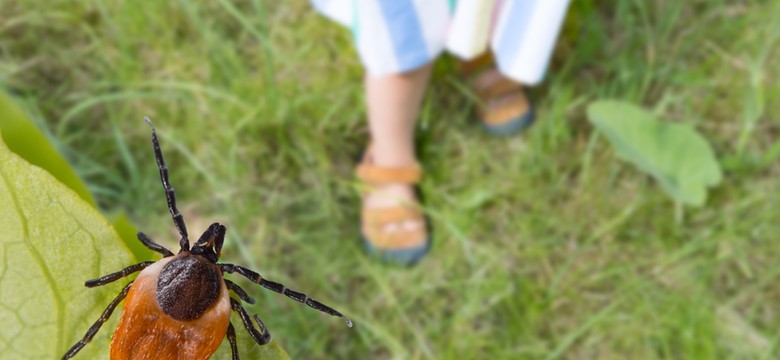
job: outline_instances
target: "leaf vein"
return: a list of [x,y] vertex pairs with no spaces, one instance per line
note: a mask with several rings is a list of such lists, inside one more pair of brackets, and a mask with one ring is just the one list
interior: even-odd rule
[[[64,317],[65,305],[57,289],[56,283],[43,258],[43,257],[29,240],[29,236],[30,232],[27,218],[25,217],[15,191],[18,191],[8,179],[4,171],[0,168],[0,177],[6,185],[9,190],[9,194],[11,198],[17,214],[22,225],[23,237],[23,242],[42,271],[45,279],[51,290],[56,306],[56,310],[57,324],[59,329],[64,329]],[[57,349],[62,349],[62,333],[57,340]]]

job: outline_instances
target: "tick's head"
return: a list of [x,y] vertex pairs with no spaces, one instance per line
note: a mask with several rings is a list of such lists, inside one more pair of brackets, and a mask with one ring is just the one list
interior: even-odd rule
[[221,254],[221,250],[226,232],[226,227],[218,223],[212,223],[209,227],[203,234],[197,242],[195,243],[190,251],[194,255],[199,255],[205,257],[213,263],[217,262]]

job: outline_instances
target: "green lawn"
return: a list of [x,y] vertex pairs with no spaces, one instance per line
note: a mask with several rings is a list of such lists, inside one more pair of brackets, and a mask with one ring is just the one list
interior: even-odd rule
[[[307,1],[235,0],[191,1],[89,1],[3,0],[0,4],[0,82],[55,141],[107,211],[125,210],[142,230],[172,247],[177,242],[159,182],[143,115],[155,121],[190,232],[200,234],[212,220],[225,223],[229,230],[224,259],[248,266],[343,311],[357,323],[354,329],[273,293],[251,288],[260,303],[249,308],[260,315],[278,341],[295,359],[780,359],[780,163],[780,1],[650,0],[574,1],[546,83],[533,91],[540,119],[529,132],[503,141],[482,134],[451,57],[438,62],[419,126],[420,155],[427,174],[422,186],[435,234],[431,255],[413,269],[389,267],[365,256],[358,241],[359,200],[352,172],[367,135],[361,87],[362,69],[345,30],[314,13]],[[666,120],[692,124],[711,142],[725,172],[703,208],[677,208],[655,180],[617,158],[610,144],[586,121],[585,106],[599,98],[617,98],[642,105]]]

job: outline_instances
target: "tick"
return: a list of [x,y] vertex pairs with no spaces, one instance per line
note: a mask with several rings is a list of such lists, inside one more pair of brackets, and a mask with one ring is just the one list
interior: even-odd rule
[[[120,321],[113,335],[110,347],[110,360],[171,359],[207,359],[216,351],[225,336],[229,340],[233,360],[239,360],[235,330],[230,320],[231,310],[237,312],[245,328],[257,344],[264,345],[271,341],[271,335],[257,315],[250,316],[239,301],[253,304],[254,300],[239,286],[223,277],[224,273],[236,273],[267,289],[277,292],[321,312],[344,319],[348,327],[352,327],[352,322],[334,309],[301,293],[287,288],[282,284],[265,279],[258,273],[242,266],[218,262],[227,227],[213,222],[191,248],[183,216],[177,209],[174,189],[170,184],[168,172],[154,127],[147,116],[146,121],[152,128],[152,144],[162,183],[173,222],[180,235],[180,251],[176,254],[156,243],[141,231],[136,236],[148,248],[163,255],[162,260],[142,262],[96,279],[86,281],[85,286],[96,287],[111,283],[139,271],[138,276],[124,287],[80,341],[70,348],[62,360],[72,358],[89,342],[109,318],[120,302],[125,301]],[[230,291],[239,298],[230,297]]]

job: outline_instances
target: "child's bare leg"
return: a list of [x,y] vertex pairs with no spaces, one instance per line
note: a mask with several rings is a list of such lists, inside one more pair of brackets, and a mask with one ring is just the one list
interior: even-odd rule
[[426,89],[431,67],[427,66],[407,73],[379,76],[366,75],[365,86],[370,130],[373,142],[374,157],[378,165],[389,166],[407,166],[415,162],[413,142],[414,129],[423,96]]
[[[421,104],[431,71],[431,66],[427,65],[419,69],[407,73],[379,76],[366,75],[365,86],[370,131],[373,145],[372,150],[374,164],[383,167],[408,167],[416,163],[414,144],[414,131]],[[414,191],[409,185],[390,184],[370,193],[365,198],[364,206],[371,208],[388,207],[415,201]],[[393,225],[412,229],[424,225],[413,222]]]

